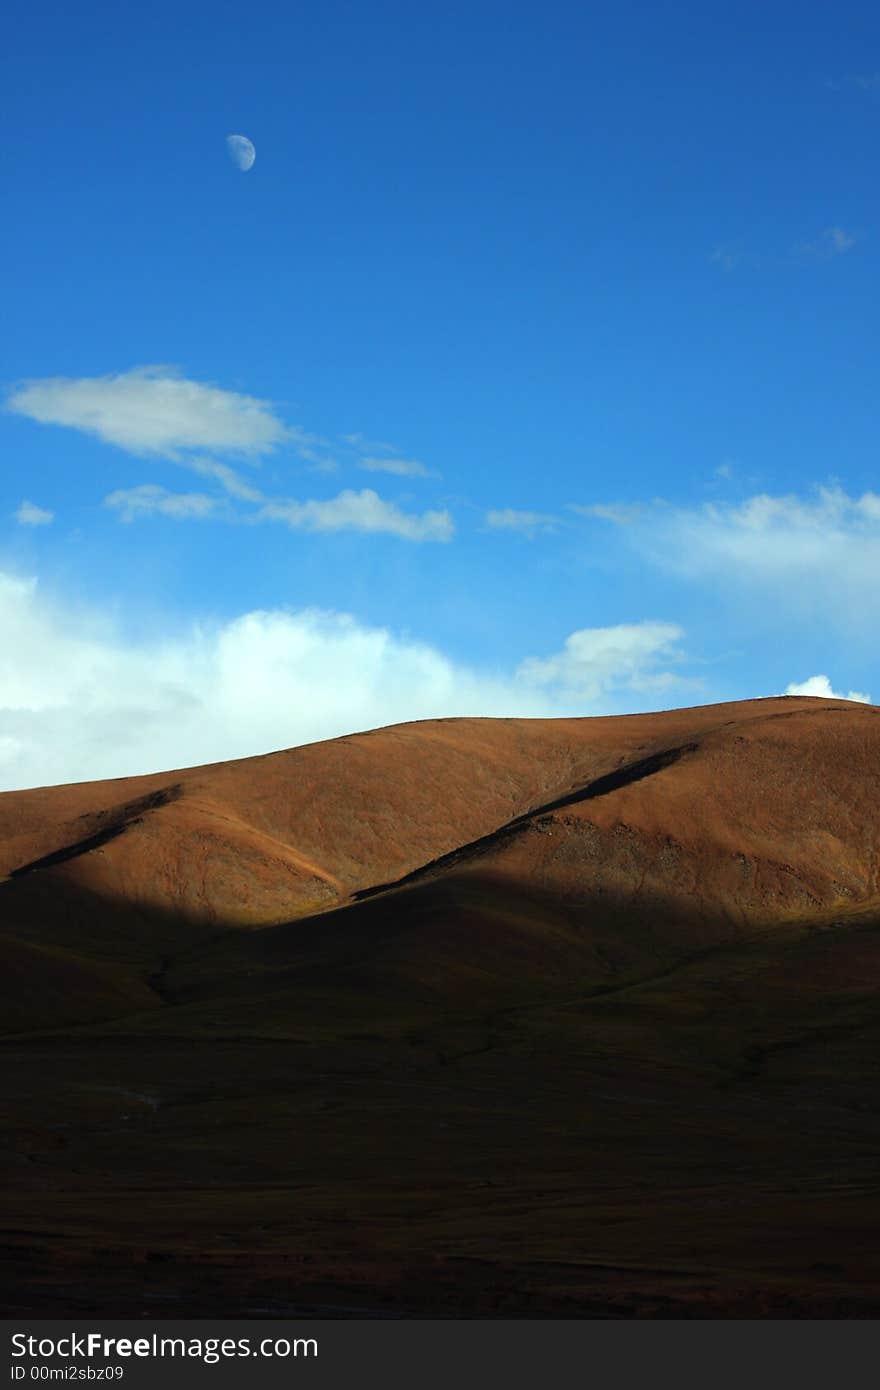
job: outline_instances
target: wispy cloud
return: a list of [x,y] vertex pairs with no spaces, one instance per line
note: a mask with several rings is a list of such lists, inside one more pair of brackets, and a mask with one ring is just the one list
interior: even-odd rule
[[838,223],[825,228],[815,237],[795,243],[787,252],[782,247],[758,253],[744,250],[741,246],[733,244],[722,244],[715,247],[709,255],[709,262],[728,274],[745,268],[780,269],[793,259],[806,262],[832,259],[850,251],[862,238],[862,234],[848,229]]
[[314,438],[282,422],[269,402],[184,378],[167,367],[142,367],[124,373],[92,378],[55,377],[31,380],[16,388],[6,400],[7,409],[36,421],[78,429],[138,455],[154,455],[178,460],[187,452],[209,450],[253,459],[271,452],[286,442],[301,450],[312,447]]
[[393,444],[386,441],[370,439],[359,432],[352,432],[338,436],[342,441],[356,451],[369,454],[397,454],[401,451]]
[[507,508],[486,511],[486,524],[493,529],[514,531],[532,538],[539,532],[549,532],[556,528],[556,519],[550,515],[532,511]]
[[[42,423],[60,425],[90,433],[135,455],[160,457],[183,465],[216,483],[222,491],[220,497],[201,492],[177,493],[151,482],[111,492],[104,501],[123,521],[162,516],[180,520],[235,517],[242,520],[283,522],[292,528],[323,532],[344,531],[393,535],[413,541],[449,541],[455,531],[451,515],[444,508],[409,514],[371,489],[346,489],[334,498],[301,500],[267,495],[228,463],[208,456],[204,450],[254,462],[285,444],[321,472],[335,471],[338,464],[323,451],[324,440],[282,422],[270,402],[187,379],[166,367],[141,367],[125,373],[91,378],[44,378],[25,382],[7,397],[7,409]],[[361,468],[403,477],[433,476],[420,461],[394,456],[366,455],[360,461]],[[31,526],[52,518],[28,502],[19,509],[18,520]],[[367,442],[360,434],[345,436],[351,447],[363,448]],[[233,510],[231,504],[253,504],[257,511]],[[393,446],[376,443],[373,448],[393,450]]]
[[388,457],[388,458],[368,456],[360,459],[359,466],[366,471],[377,472],[406,477],[426,477],[437,476],[420,461]]
[[795,254],[801,257],[816,259],[830,259],[849,252],[859,239],[857,235],[838,225],[827,227],[814,241],[798,243],[794,249]]
[[173,493],[157,485],[145,484],[129,489],[114,491],[104,499],[105,506],[117,512],[123,522],[129,523],[137,519],[154,516],[163,516],[178,521],[197,519],[201,520],[214,516],[217,512],[219,505],[218,499],[205,494],[195,493]]
[[668,526],[678,529],[686,527],[695,534],[762,536],[773,533],[777,539],[786,534],[820,537],[848,534],[880,535],[880,494],[869,491],[853,497],[836,483],[814,488],[811,495],[759,493],[739,503],[708,502],[697,508],[675,507],[660,499],[654,499],[652,503],[599,505],[586,507],[571,503],[571,509],[598,516],[618,524],[624,521],[649,520],[652,532],[665,515]]
[[608,503],[582,504],[570,503],[567,509],[577,514],[587,517],[605,520],[617,525],[629,525],[636,521],[645,509],[642,503]]
[[746,257],[742,249],[732,245],[720,245],[715,247],[709,256],[709,261],[729,274],[742,265]]
[[359,492],[347,490],[332,498],[301,500],[269,497],[243,484],[234,471],[215,464],[204,470],[211,476],[218,476],[230,497],[261,503],[256,510],[233,509],[225,498],[202,493],[176,493],[156,484],[143,484],[133,488],[116,490],[104,498],[104,505],[117,513],[123,523],[153,517],[165,517],[180,521],[220,518],[252,523],[279,522],[295,529],[317,532],[351,531],[372,534],[386,534],[413,541],[449,541],[454,533],[453,519],[447,511],[426,511],[420,514],[406,513],[368,488]]
[[880,72],[851,74],[843,78],[827,78],[824,85],[832,90],[839,91],[847,87],[853,88],[864,91],[880,90]]
[[241,501],[260,502],[265,500],[265,494],[255,487],[229,466],[213,460],[200,458],[191,460],[189,466],[202,476],[215,479],[229,496]]
[[267,502],[255,515],[255,519],[282,522],[293,528],[320,532],[349,531],[390,534],[412,541],[431,541],[448,542],[455,532],[451,514],[445,510],[429,510],[419,514],[406,513],[394,504],[383,499],[372,489],[357,491],[347,489],[332,499],[300,501],[289,499],[278,499]]
[[52,523],[55,515],[53,511],[41,507],[24,498],[14,515],[18,524],[31,527],[39,527],[48,525]]
[[698,507],[663,506],[649,508],[624,534],[642,558],[682,577],[703,583],[710,578],[727,588],[750,589],[760,594],[762,611],[783,610],[814,622],[820,616],[830,626],[855,630],[872,628],[880,618],[880,494],[869,491],[852,496],[835,483],[803,495],[759,493],[739,503],[708,502]]
[[788,684],[784,693],[787,695],[808,696],[870,704],[870,695],[858,691],[850,690],[846,695],[834,692],[829,678],[823,674],[816,674],[801,682]]

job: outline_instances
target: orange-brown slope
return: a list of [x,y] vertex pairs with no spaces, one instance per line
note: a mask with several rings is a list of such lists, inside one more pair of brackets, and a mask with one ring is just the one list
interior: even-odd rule
[[[576,780],[590,754],[587,720],[545,725],[538,721],[464,720],[402,726],[262,757],[159,775],[6,794],[0,804],[0,922],[7,939],[61,953],[52,963],[56,977],[69,965],[71,955],[124,971],[119,987],[130,992],[147,986],[166,958],[222,930],[291,920],[346,900],[350,890],[401,873],[477,835]],[[70,985],[68,1009],[85,1019],[106,1014],[108,997],[102,976],[89,991],[80,974]],[[48,993],[41,988],[43,956],[19,952],[35,969],[27,996],[33,1000],[35,1026],[43,1026],[53,1016]],[[18,980],[15,1019],[21,1019],[22,980]]]
[[[77,874],[84,871],[86,858],[99,851],[119,865],[121,896],[139,892],[175,905],[174,893],[199,898],[189,880],[205,879],[200,894],[207,907],[212,900],[211,873],[204,871],[202,846],[247,832],[290,854],[307,877],[320,879],[343,894],[398,877],[525,812],[575,792],[623,764],[707,735],[803,713],[805,744],[820,742],[827,721],[841,718],[869,728],[874,709],[832,701],[787,697],[634,716],[563,720],[455,719],[401,725],[259,757],[142,777],[0,794],[0,873],[11,873],[69,848]],[[193,844],[175,844],[175,869],[161,853],[156,864],[156,844],[179,839],[194,836]],[[136,871],[138,841],[149,834],[152,848]],[[217,882],[218,907],[226,909],[222,875]],[[89,844],[91,838],[109,832],[104,843]],[[121,866],[130,859],[133,867],[127,877]]]
[[562,796],[398,880],[401,885],[448,873],[491,872],[560,894],[594,894],[597,888],[623,895],[636,907],[640,898],[688,902],[693,910],[723,911],[748,924],[822,908],[868,903],[880,895],[880,826],[876,814],[880,782],[880,710],[860,705],[774,707],[768,700],[762,712],[743,706],[744,718],[710,723],[698,719],[672,737],[669,728],[629,759]]
[[[448,720],[398,726],[267,756],[155,776],[0,796],[0,864],[9,876],[0,887],[1,927],[13,940],[65,953],[52,963],[56,977],[70,955],[124,972],[117,989],[161,1003],[148,984],[182,952],[203,996],[221,958],[241,976],[245,961],[295,962],[373,928],[396,943],[367,953],[394,962],[393,973],[489,988],[512,968],[521,981],[536,969],[597,984],[649,968],[777,921],[871,903],[878,896],[878,829],[874,814],[880,771],[880,728],[875,707],[804,698],[781,698],[628,717],[562,720]],[[70,985],[85,1018],[114,1014],[102,974],[91,991]],[[222,938],[203,955],[194,948],[232,928],[273,927],[265,942],[236,946]],[[313,917],[381,889],[383,906]],[[31,955],[36,999],[46,956]],[[298,930],[282,924],[308,917]]]
[[[355,892],[355,902],[323,917],[269,928],[246,940],[226,936],[168,966],[165,983],[179,1004],[294,992],[299,1003],[285,1013],[295,1034],[303,998],[335,988],[373,1009],[376,1001],[417,997],[436,1006],[475,1007],[615,987],[787,924],[841,922],[880,905],[880,827],[874,810],[880,790],[880,722],[873,707],[803,701],[768,702],[741,707],[743,718],[716,718],[706,709],[632,722],[644,737],[622,762],[614,746],[595,751],[594,768],[617,766],[393,881]],[[236,1005],[237,1026],[263,1026],[266,1016]]]

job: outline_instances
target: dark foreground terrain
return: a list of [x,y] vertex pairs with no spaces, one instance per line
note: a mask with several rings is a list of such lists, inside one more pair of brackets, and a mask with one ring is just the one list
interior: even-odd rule
[[0,795],[0,997],[3,1019],[0,1302],[6,1316],[239,1316],[862,1317],[880,1317],[880,709],[834,701],[787,698],[613,719],[437,721],[394,728],[259,758],[152,777]]

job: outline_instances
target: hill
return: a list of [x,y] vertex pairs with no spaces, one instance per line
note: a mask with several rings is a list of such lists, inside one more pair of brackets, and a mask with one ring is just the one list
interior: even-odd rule
[[317,1308],[329,1315],[618,1316],[878,1315],[880,1296],[875,1158],[880,1116],[874,1079],[880,954],[880,709],[845,702],[790,697],[627,717],[560,720],[454,719],[403,725],[256,758],[152,776],[0,795],[0,883],[5,1119],[3,1222],[10,1312],[264,1316]]

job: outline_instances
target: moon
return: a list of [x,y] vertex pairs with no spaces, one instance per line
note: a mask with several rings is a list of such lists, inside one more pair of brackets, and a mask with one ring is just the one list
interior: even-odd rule
[[226,137],[227,149],[231,160],[241,172],[248,172],[255,162],[256,154],[254,145],[247,137],[240,134],[231,134]]

